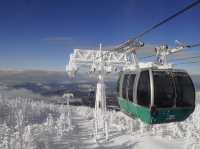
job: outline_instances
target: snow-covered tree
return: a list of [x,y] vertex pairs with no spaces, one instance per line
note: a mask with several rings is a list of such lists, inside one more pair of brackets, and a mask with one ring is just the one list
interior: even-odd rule
[[23,149],[24,140],[23,136],[24,132],[24,126],[25,128],[24,123],[24,117],[22,109],[19,109],[16,114],[16,123],[17,121],[16,130],[18,131],[18,135],[19,143],[20,147],[18,148]]
[[11,129],[6,125],[8,124],[4,123],[2,128],[4,132],[3,141],[3,143],[4,149],[11,149],[11,137],[12,133],[11,135]]
[[67,121],[65,113],[61,113],[60,117],[59,118],[56,123],[56,127],[57,135],[61,137],[62,135],[63,137],[64,130],[65,132],[67,127],[66,123]]
[[23,135],[24,139],[24,148],[27,149],[36,149],[36,146],[34,140],[34,136],[33,138],[34,134],[32,133],[31,126],[29,125],[25,127],[24,136]]
[[55,124],[54,119],[52,115],[53,114],[49,114],[47,118],[46,123],[45,122],[46,129],[49,133],[53,133],[53,131]]

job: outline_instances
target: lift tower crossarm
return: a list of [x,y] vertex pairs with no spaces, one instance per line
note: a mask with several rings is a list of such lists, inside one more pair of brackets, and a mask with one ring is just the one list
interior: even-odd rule
[[76,73],[81,67],[85,66],[88,71],[88,72],[92,72],[99,71],[100,69],[100,65],[101,61],[104,61],[104,66],[105,72],[109,73],[121,70],[126,66],[129,65],[139,66],[138,63],[135,50],[145,45],[143,43],[139,41],[134,41],[130,42],[129,40],[125,45],[121,45],[119,48],[106,49],[99,51],[100,50],[84,49],[74,49],[73,53],[71,55],[70,53],[69,62],[67,66],[66,64],[66,70],[69,76],[74,78]]

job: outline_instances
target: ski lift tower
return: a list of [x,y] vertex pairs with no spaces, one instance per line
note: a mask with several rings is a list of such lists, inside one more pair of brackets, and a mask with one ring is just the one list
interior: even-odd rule
[[97,78],[98,80],[96,88],[95,113],[94,111],[95,121],[95,135],[97,139],[101,133],[99,133],[103,128],[106,138],[108,138],[107,123],[107,119],[105,114],[106,110],[106,101],[105,84],[104,79],[107,75],[112,74],[117,74],[121,71],[122,71],[129,66],[139,67],[138,66],[138,61],[136,57],[136,53],[135,50],[145,45],[141,41],[135,40],[130,40],[115,48],[109,49],[102,49],[101,43],[99,49],[100,50],[90,49],[74,49],[74,51],[70,56],[68,65],[66,65],[66,70],[69,76],[70,77],[74,78],[75,77],[77,72],[84,68],[89,74],[93,74],[98,77]]
[[156,64],[163,67],[171,67],[170,63],[169,65],[167,61],[167,56],[170,55],[174,54],[175,53],[180,52],[184,49],[188,47],[184,45],[177,40],[175,40],[176,47],[174,48],[169,48],[168,45],[164,44],[163,44],[160,46],[155,48],[155,49],[157,60],[155,63]]

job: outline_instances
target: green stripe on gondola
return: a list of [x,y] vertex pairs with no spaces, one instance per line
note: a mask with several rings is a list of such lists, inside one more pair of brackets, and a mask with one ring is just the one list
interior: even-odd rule
[[161,108],[157,109],[155,114],[153,116],[151,113],[149,108],[138,105],[135,104],[131,102],[120,97],[118,97],[118,101],[120,106],[120,108],[123,112],[127,114],[133,118],[138,118],[142,120],[144,122],[150,124],[156,124],[172,122],[181,121],[185,120],[194,110],[194,107],[188,107],[182,108],[184,107],[178,108]]

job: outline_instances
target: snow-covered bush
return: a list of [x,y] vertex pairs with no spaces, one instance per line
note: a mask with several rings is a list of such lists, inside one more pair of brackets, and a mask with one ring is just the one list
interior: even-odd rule
[[[34,101],[29,99],[18,97],[14,99],[6,99],[6,95],[5,97],[0,96],[0,148],[7,149],[33,149],[37,148],[37,145],[42,146],[40,145],[46,143],[48,139],[51,139],[50,135],[54,136],[56,134],[62,135],[68,129],[69,125],[69,116],[70,116],[66,110],[65,106],[56,105],[43,102],[44,101]],[[46,139],[42,142],[37,139],[41,137]]]
[[157,124],[152,126],[150,125],[145,124],[138,119],[133,119],[129,117],[121,112],[117,112],[113,111],[107,112],[107,115],[109,115],[109,123],[110,129],[116,130],[118,131],[122,131],[128,134],[140,136],[144,135],[145,133],[150,134],[156,136],[164,137],[169,139],[174,138],[183,138],[192,140],[193,139],[200,141],[200,121],[199,117],[200,113],[200,104],[196,104],[195,111],[186,120],[182,122],[163,124]]

